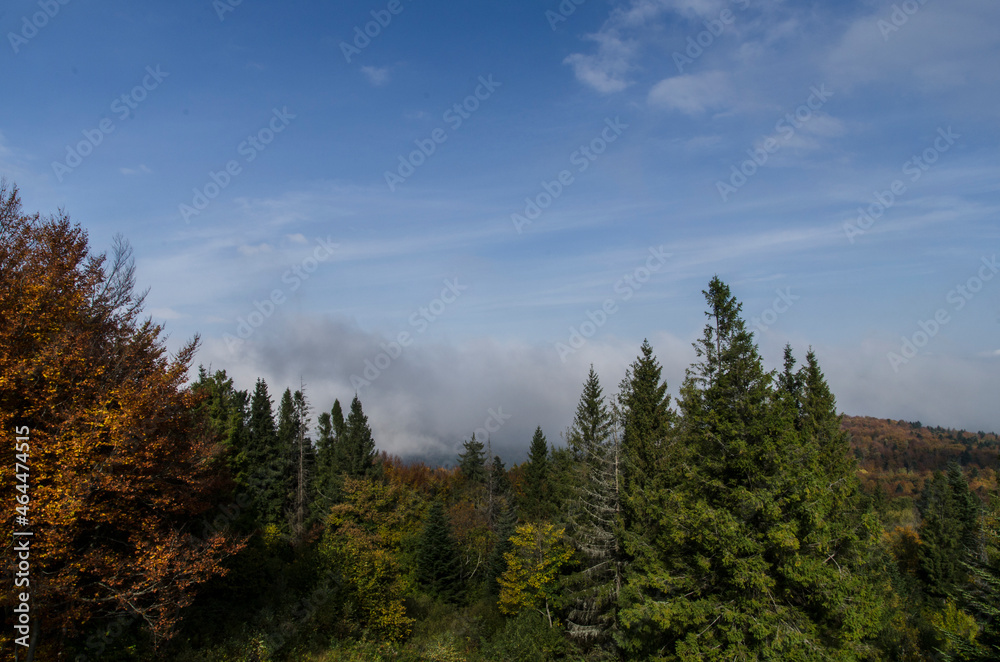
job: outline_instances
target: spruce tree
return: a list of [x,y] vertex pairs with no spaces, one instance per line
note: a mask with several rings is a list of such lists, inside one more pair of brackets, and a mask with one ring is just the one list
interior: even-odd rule
[[312,485],[317,510],[324,512],[336,502],[336,497],[339,491],[336,441],[334,435],[333,420],[330,413],[324,412],[317,417],[316,465],[314,478]]
[[[827,475],[821,467],[821,442],[816,434],[801,434],[796,428],[797,415],[764,365],[740,314],[741,306],[724,283],[713,277],[706,294],[708,325],[695,347],[698,360],[689,370],[681,390],[681,417],[677,432],[683,450],[673,455],[676,472],[664,474],[649,492],[646,526],[655,538],[632,562],[623,594],[620,643],[631,659],[854,659],[863,653],[865,640],[873,636],[881,624],[881,580],[865,574],[870,552],[878,538],[877,521],[850,513],[841,521],[826,486],[853,479],[853,475]],[[836,414],[830,401],[816,429],[827,429]],[[812,413],[819,418],[822,408],[817,405]]]
[[620,497],[621,484],[619,432],[604,400],[597,375],[591,367],[577,410],[577,414],[568,436],[578,459],[581,475],[571,525],[574,546],[579,552],[581,569],[568,579],[570,607],[567,617],[567,632],[590,647],[614,648],[613,638],[617,629],[616,618],[625,560],[619,539]]
[[333,430],[333,435],[336,440],[342,437],[344,433],[346,424],[341,405],[339,399],[335,399],[331,411],[331,422]]
[[285,480],[288,456],[286,450],[280,446],[274,420],[272,405],[266,382],[258,378],[250,404],[250,413],[247,428],[247,443],[240,459],[243,481],[248,487],[253,498],[253,507],[257,522],[261,524],[277,524],[281,522],[283,505],[287,496]]
[[937,472],[925,488],[917,505],[922,517],[919,533],[922,544],[919,549],[920,576],[929,595],[936,598],[957,597],[967,575],[965,564],[973,558],[976,550],[980,506],[977,497],[971,492],[959,466],[952,462],[947,473]]
[[611,417],[598,376],[591,364],[576,411],[575,417],[567,437],[567,442],[577,459],[584,462],[590,462],[588,454],[594,449],[599,447],[607,439],[611,422]]
[[293,401],[296,435],[293,448],[293,481],[294,493],[292,517],[292,529],[297,541],[304,535],[306,523],[310,518],[312,495],[311,481],[314,479],[316,460],[311,440],[307,434],[309,423],[309,405],[304,393],[304,384],[301,389],[296,391],[293,396]]
[[953,659],[959,659],[965,662],[986,662],[1000,659],[1000,492],[992,498],[991,508],[981,513],[975,552],[964,565],[970,580],[959,589],[963,610],[974,616],[980,629],[974,642],[969,642],[964,638],[951,633],[947,633],[957,654]]
[[489,596],[498,597],[500,593],[500,587],[498,580],[507,569],[505,555],[513,549],[513,545],[509,539],[513,536],[518,523],[517,511],[512,499],[508,500],[497,523],[496,538],[492,549],[487,561],[486,569],[487,581],[487,592]]
[[531,519],[545,519],[550,513],[550,500],[551,492],[549,484],[549,452],[546,438],[539,425],[532,438],[529,450],[528,461],[525,467],[524,503],[521,510]]
[[373,475],[378,472],[375,465],[376,455],[375,445],[367,419],[363,411],[360,399],[355,395],[343,430],[343,441],[338,440],[337,445],[340,450],[339,464],[342,472],[352,477],[360,477]]
[[623,524],[626,529],[639,531],[645,528],[645,504],[648,491],[659,477],[669,444],[674,413],[670,409],[666,382],[661,380],[661,368],[648,341],[644,340],[638,357],[629,367],[621,383],[618,398],[621,413],[622,433],[621,449],[623,465]]
[[297,464],[297,457],[298,421],[295,410],[295,405],[291,390],[287,387],[281,398],[278,409],[276,433],[278,442],[283,458],[282,485],[283,492],[282,505],[282,512],[287,525],[287,530],[291,530],[294,526],[295,494],[295,483]]
[[511,500],[511,485],[503,462],[499,456],[493,456],[492,461],[486,466],[486,502],[487,520],[491,531],[496,532],[507,505]]
[[486,476],[484,446],[481,442],[476,440],[474,432],[472,437],[463,443],[463,452],[458,455],[458,465],[461,473],[469,483],[476,484],[485,484]]
[[450,525],[441,502],[435,499],[430,508],[420,540],[417,556],[417,577],[419,582],[429,594],[446,602],[459,602],[463,595],[463,589],[460,571],[460,562],[456,543],[451,533]]

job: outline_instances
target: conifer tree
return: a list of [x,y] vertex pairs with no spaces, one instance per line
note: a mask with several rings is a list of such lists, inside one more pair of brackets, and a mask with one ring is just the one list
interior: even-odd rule
[[462,580],[460,572],[460,562],[456,543],[452,535],[450,526],[441,501],[435,500],[430,507],[420,540],[417,559],[417,576],[420,583],[429,594],[446,602],[459,602],[463,594]]
[[341,405],[339,399],[335,399],[331,411],[331,422],[333,430],[333,435],[335,439],[340,439],[344,433],[346,424]]
[[540,425],[534,432],[529,450],[528,461],[525,468],[524,503],[522,509],[526,516],[533,519],[544,519],[549,515],[551,510],[549,478],[550,470],[548,444]]
[[970,579],[960,590],[963,608],[975,617],[979,628],[975,641],[971,642],[952,633],[947,633],[949,639],[958,655],[950,659],[959,659],[965,662],[986,662],[1000,659],[1000,494],[993,496],[991,508],[982,513],[976,551],[964,565]]
[[491,531],[497,532],[499,522],[511,498],[511,486],[502,459],[498,456],[494,456],[486,468],[486,502],[487,518]]
[[517,510],[512,500],[508,500],[497,523],[496,540],[487,561],[486,573],[487,577],[487,594],[496,598],[500,593],[499,579],[506,569],[505,555],[514,548],[510,538],[514,535],[518,522]]
[[330,413],[324,412],[317,417],[316,465],[314,480],[312,481],[313,497],[317,510],[325,511],[336,502],[335,498],[338,493],[337,468],[337,449],[335,443],[333,420]]
[[294,526],[294,514],[295,506],[297,458],[298,422],[295,410],[295,405],[290,388],[286,388],[281,398],[278,409],[276,433],[283,460],[282,481],[283,494],[281,511],[288,530],[292,530]]
[[568,436],[581,468],[581,478],[576,501],[578,505],[572,523],[574,545],[580,553],[582,568],[567,580],[571,604],[567,620],[567,630],[570,635],[590,646],[613,647],[619,594],[623,580],[624,559],[618,533],[621,482],[619,433],[604,399],[597,375],[591,367],[570,432]]
[[256,520],[260,524],[278,524],[281,520],[283,505],[287,496],[285,485],[287,454],[280,445],[275,425],[271,401],[266,382],[259,378],[256,383],[250,406],[250,412],[247,430],[247,443],[238,463],[243,484],[250,488]]
[[648,341],[644,340],[638,357],[630,366],[620,386],[618,397],[621,412],[622,434],[621,450],[623,463],[623,525],[628,530],[640,530],[645,528],[645,505],[649,490],[660,476],[668,445],[674,413],[670,410],[666,381],[661,381],[661,368]]
[[957,597],[967,575],[964,564],[973,558],[978,530],[979,507],[977,497],[969,491],[967,483],[958,464],[950,464],[947,474],[938,471],[925,487],[918,505],[923,520],[919,530],[921,545],[918,551],[921,578],[929,595],[939,598]]
[[341,471],[351,477],[371,476],[377,472],[375,465],[376,455],[375,445],[370,427],[368,425],[368,419],[363,412],[361,400],[355,394],[345,425],[343,433],[343,441],[338,440],[337,444],[340,448],[340,465]]
[[[881,623],[881,581],[864,574],[869,552],[878,539],[877,521],[868,517],[860,528],[853,528],[854,513],[841,523],[824,486],[853,477],[825,475],[820,466],[820,442],[815,434],[800,434],[795,427],[796,414],[774,384],[774,374],[767,372],[741,316],[741,306],[716,276],[706,292],[708,325],[695,347],[698,360],[688,371],[681,393],[682,418],[677,431],[685,451],[674,456],[680,471],[651,489],[648,526],[655,542],[633,561],[623,599],[619,641],[631,659],[850,659],[858,657]],[[816,427],[824,429],[837,414],[829,405]],[[818,405],[812,411],[818,417],[823,408]]]
[[311,440],[307,435],[309,423],[309,406],[304,393],[304,384],[301,389],[296,391],[293,396],[293,401],[296,435],[294,442],[292,459],[294,472],[293,476],[294,496],[293,505],[292,528],[294,536],[298,541],[303,536],[306,522],[309,518],[312,492],[310,483],[314,476],[315,470],[315,458]]
[[481,442],[476,440],[474,432],[472,437],[463,443],[463,452],[459,454],[458,458],[459,470],[469,483],[480,484],[485,483],[486,477],[484,446]]
[[585,463],[590,461],[589,454],[596,448],[600,447],[608,437],[611,421],[610,414],[598,376],[592,363],[576,411],[575,417],[567,438],[567,442],[577,459]]

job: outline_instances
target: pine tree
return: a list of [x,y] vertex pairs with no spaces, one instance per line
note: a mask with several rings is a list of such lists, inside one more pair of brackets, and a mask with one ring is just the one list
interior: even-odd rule
[[531,519],[545,519],[551,512],[549,477],[550,472],[548,447],[546,439],[539,425],[534,433],[529,450],[528,461],[525,468],[524,502],[521,510]]
[[371,476],[377,473],[375,444],[368,423],[368,417],[364,415],[360,399],[355,395],[343,430],[343,442],[338,440],[337,444],[340,448],[340,465],[341,471],[351,477]]
[[646,495],[660,473],[668,446],[674,414],[670,409],[666,382],[661,380],[661,368],[648,341],[644,339],[639,357],[630,365],[621,383],[618,397],[622,421],[622,438],[621,449],[623,464],[623,524],[627,530],[644,528]]
[[919,533],[922,544],[919,549],[920,576],[929,595],[937,598],[956,597],[965,581],[966,575],[965,563],[972,559],[975,551],[980,507],[976,496],[970,492],[962,471],[957,464],[950,464],[947,474],[938,471],[922,492],[918,507],[922,517]]
[[517,510],[512,500],[508,500],[497,523],[496,534],[496,539],[487,562],[486,570],[487,578],[487,594],[496,598],[500,593],[499,579],[506,569],[505,555],[514,548],[510,538],[514,535],[518,522]]
[[283,457],[282,484],[283,497],[281,510],[283,517],[283,523],[286,531],[292,531],[295,527],[296,475],[297,461],[298,420],[296,415],[294,399],[290,389],[286,387],[279,404],[277,418],[277,440]]
[[991,509],[981,514],[978,539],[975,552],[964,565],[970,579],[959,591],[964,609],[974,616],[980,629],[975,642],[971,643],[953,633],[947,634],[960,659],[966,662],[986,662],[1000,659],[1000,493],[993,497]]
[[592,646],[613,647],[619,594],[623,580],[624,559],[618,533],[621,503],[620,494],[621,481],[619,432],[605,403],[597,376],[592,366],[577,409],[577,414],[568,436],[581,465],[581,479],[576,500],[578,507],[572,524],[574,545],[580,552],[582,568],[569,579],[571,605],[567,620],[567,631],[571,636]]
[[241,483],[250,489],[256,521],[260,524],[279,524],[287,493],[285,481],[288,455],[280,445],[274,420],[272,405],[266,382],[258,378],[251,400],[247,432],[247,443],[238,461]]
[[567,442],[577,459],[583,462],[589,462],[589,454],[593,449],[601,446],[608,437],[611,421],[610,413],[604,398],[603,391],[597,374],[591,364],[587,379],[584,384],[582,395],[578,404],[573,424],[567,436]]
[[294,442],[293,456],[294,476],[294,506],[292,522],[292,530],[296,540],[300,540],[303,536],[306,523],[310,516],[310,509],[312,493],[311,484],[315,471],[315,456],[311,440],[307,435],[309,423],[309,406],[304,393],[304,384],[301,389],[296,391],[293,396],[296,436]]
[[[499,456],[494,456],[486,468],[486,504],[487,518],[491,530],[495,533],[498,529],[498,524],[511,498],[511,485],[502,460]],[[488,453],[492,451],[488,444]]]
[[331,411],[331,421],[333,429],[333,434],[334,438],[338,439],[342,438],[344,433],[346,424],[339,399],[335,399]]
[[326,512],[336,501],[335,497],[339,494],[337,476],[337,449],[332,417],[330,413],[322,412],[317,419],[316,463],[314,480],[312,482],[313,498],[317,511]]
[[486,476],[484,446],[481,442],[476,440],[474,432],[472,437],[463,443],[463,451],[458,457],[459,470],[468,482],[474,484],[481,484],[485,482]]
[[[638,549],[628,573],[620,619],[623,628],[618,640],[631,659],[789,659],[856,658],[881,624],[881,581],[864,573],[879,533],[876,520],[850,513],[841,521],[825,486],[853,478],[823,473],[820,435],[796,431],[797,415],[764,365],[740,315],[741,307],[724,283],[714,277],[704,293],[709,307],[704,335],[695,346],[698,361],[689,369],[681,392],[681,419],[676,433],[682,446],[672,457],[676,472],[662,471],[648,496],[645,528],[651,532],[653,544]],[[818,404],[810,410],[817,430],[828,429],[837,416],[829,400],[825,409]],[[812,387],[817,395],[824,389],[817,380]]]
[[460,572],[460,562],[456,543],[452,535],[450,526],[441,501],[435,500],[430,507],[420,540],[417,556],[417,579],[429,594],[446,602],[459,602],[463,594],[462,578]]

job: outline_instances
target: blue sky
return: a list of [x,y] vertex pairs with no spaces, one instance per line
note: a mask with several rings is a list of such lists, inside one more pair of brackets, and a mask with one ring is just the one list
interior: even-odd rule
[[589,364],[594,362],[607,392],[613,392],[644,337],[650,338],[675,394],[704,323],[702,290],[714,273],[732,286],[772,367],[789,341],[801,357],[813,345],[845,412],[1000,431],[995,395],[1000,384],[1000,283],[994,261],[1000,239],[1000,122],[1000,6],[992,0],[810,3],[774,0],[666,0],[433,3],[423,0],[326,3],[205,0],[153,3],[10,0],[0,11],[3,102],[0,106],[0,172],[20,186],[26,209],[50,213],[62,208],[89,230],[93,249],[105,250],[119,231],[134,245],[140,287],[148,287],[147,312],[166,325],[171,349],[201,333],[200,362],[228,370],[244,388],[263,375],[276,393],[303,380],[318,411],[359,391],[382,448],[401,453],[451,453],[473,430],[485,431],[510,459],[519,461],[537,424],[555,441],[569,423]]

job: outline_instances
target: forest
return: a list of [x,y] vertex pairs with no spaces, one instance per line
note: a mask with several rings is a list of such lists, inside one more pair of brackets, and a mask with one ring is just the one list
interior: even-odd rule
[[[667,386],[653,346],[644,341],[624,375],[587,374],[569,430],[535,430],[525,461],[507,467],[486,440],[469,437],[450,468],[405,461],[379,450],[361,400],[311,403],[306,389],[257,381],[252,390],[238,390],[225,370],[195,367],[199,338],[170,355],[163,327],[145,316],[129,245],[121,239],[105,254],[92,251],[86,231],[63,213],[48,217],[24,212],[16,187],[0,186],[0,419],[6,567],[0,645],[6,660],[338,661],[759,660],[1000,660],[1000,504],[997,436],[841,414],[813,349],[786,348],[781,367],[766,367],[736,298],[717,276],[705,286],[705,326],[682,384]],[[30,530],[30,562],[15,551],[25,526]]]

